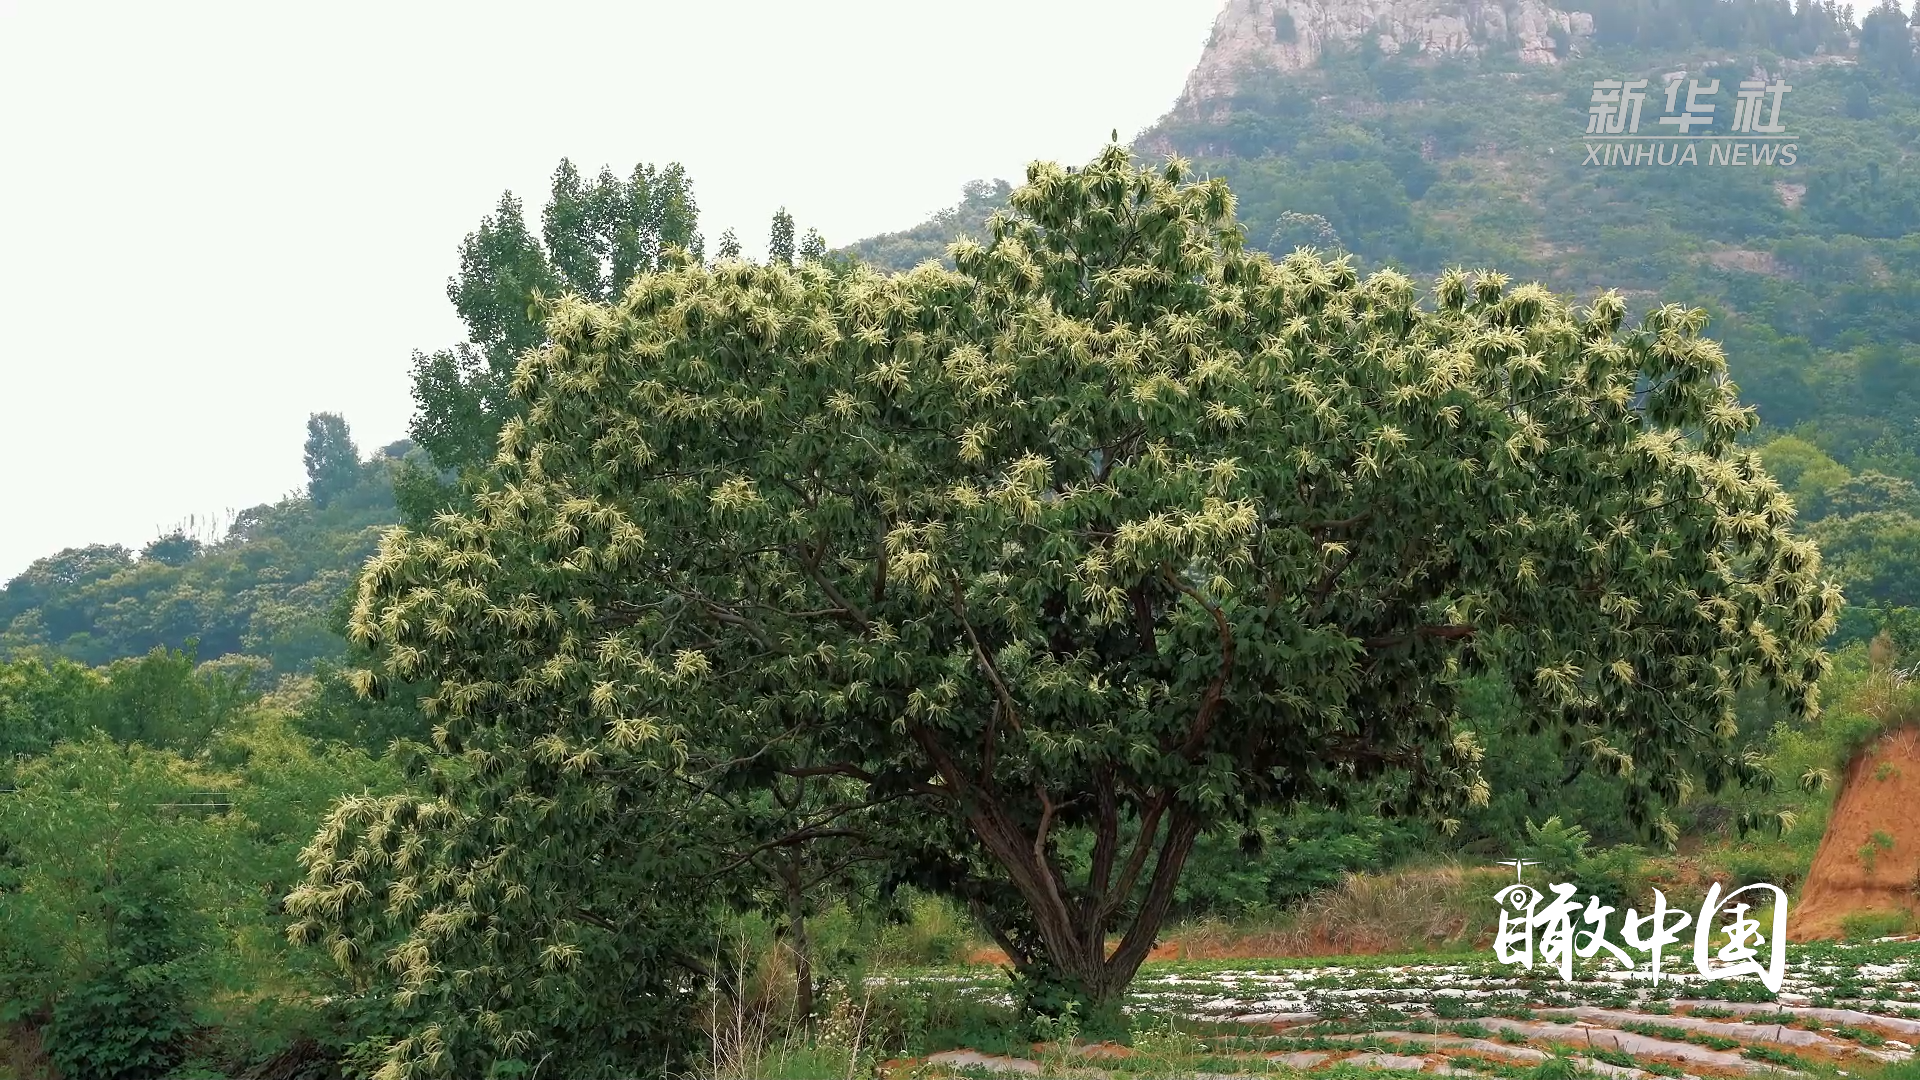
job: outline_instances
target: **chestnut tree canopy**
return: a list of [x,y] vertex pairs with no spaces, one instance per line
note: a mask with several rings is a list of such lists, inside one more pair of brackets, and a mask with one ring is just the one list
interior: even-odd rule
[[[1442,275],[1426,301],[1403,274],[1245,251],[1225,183],[1188,181],[1179,162],[1141,171],[1117,145],[1082,170],[1037,164],[986,242],[897,277],[841,267],[674,260],[607,303],[560,299],[513,385],[526,410],[503,428],[491,485],[468,510],[390,536],[365,571],[351,627],[382,663],[365,681],[428,681],[443,795],[347,808],[309,853],[313,875],[291,906],[348,956],[385,926],[396,970],[476,1017],[507,959],[475,978],[459,942],[491,934],[554,969],[576,962],[658,898],[622,905],[617,875],[574,877],[563,864],[613,868],[654,851],[661,793],[674,775],[829,775],[867,799],[913,799],[932,833],[961,837],[990,880],[959,884],[1022,969],[1099,1004],[1115,1001],[1150,950],[1196,836],[1263,806],[1388,790],[1397,810],[1440,819],[1487,794],[1475,741],[1456,726],[1459,681],[1495,672],[1574,750],[1612,767],[1648,821],[1688,785],[1759,777],[1731,748],[1736,691],[1762,682],[1797,716],[1812,716],[1839,598],[1780,489],[1735,439],[1751,426],[1699,311],[1661,306],[1631,328],[1614,293],[1582,309],[1493,273]],[[1070,873],[1058,841],[1067,830],[1092,839]]]

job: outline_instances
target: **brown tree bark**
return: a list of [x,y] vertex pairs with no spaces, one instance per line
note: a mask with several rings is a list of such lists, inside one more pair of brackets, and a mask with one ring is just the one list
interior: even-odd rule
[[810,1030],[814,1008],[810,948],[806,921],[804,885],[797,857],[780,860],[780,875],[785,888],[788,928],[788,944],[794,955],[795,973],[795,1015],[804,1030]]

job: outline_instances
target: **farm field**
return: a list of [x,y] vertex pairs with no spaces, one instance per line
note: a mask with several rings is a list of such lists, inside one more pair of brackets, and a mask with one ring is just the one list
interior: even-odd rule
[[[1365,1071],[1509,1077],[1582,1073],[1625,1080],[1643,1077],[1828,1076],[1863,1077],[1910,1072],[1920,1035],[1920,940],[1890,939],[1872,943],[1791,945],[1787,976],[1777,996],[1752,978],[1706,982],[1690,969],[1663,973],[1659,985],[1609,966],[1582,965],[1566,983],[1555,972],[1496,963],[1487,954],[1216,961],[1163,961],[1145,968],[1128,998],[1132,1045],[1076,1040],[1070,1023],[1055,1041],[1026,1047],[947,1047],[891,1063],[892,1076],[1107,1075],[1226,1076]],[[1004,974],[975,966],[900,973],[870,981],[869,992],[985,1011],[1007,1007]]]

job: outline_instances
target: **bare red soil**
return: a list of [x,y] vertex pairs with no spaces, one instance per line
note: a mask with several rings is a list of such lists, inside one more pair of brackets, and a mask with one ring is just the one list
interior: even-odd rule
[[1790,911],[1789,936],[1796,941],[1839,938],[1849,916],[1910,913],[1920,904],[1920,729],[1906,728],[1882,735],[1850,762],[1842,788],[1798,902]]

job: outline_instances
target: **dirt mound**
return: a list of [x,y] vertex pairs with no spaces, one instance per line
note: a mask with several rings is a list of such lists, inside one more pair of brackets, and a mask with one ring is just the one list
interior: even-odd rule
[[1880,737],[1852,761],[1798,903],[1791,910],[1789,935],[1794,941],[1839,938],[1849,916],[1909,914],[1920,904],[1920,729],[1906,728]]

